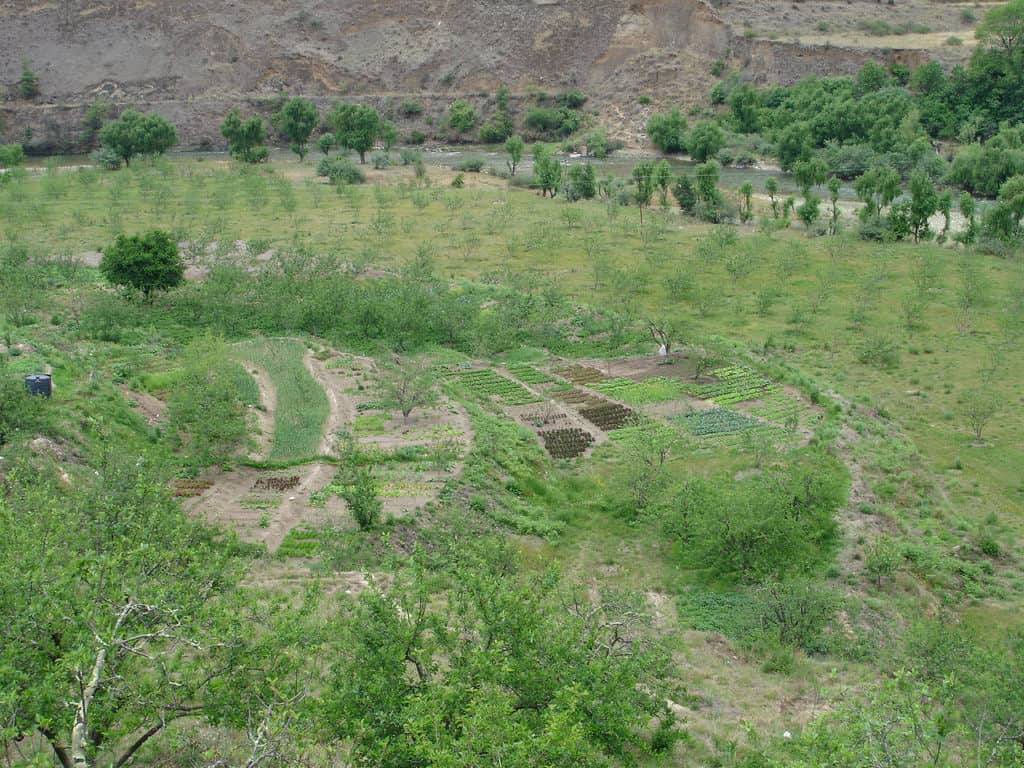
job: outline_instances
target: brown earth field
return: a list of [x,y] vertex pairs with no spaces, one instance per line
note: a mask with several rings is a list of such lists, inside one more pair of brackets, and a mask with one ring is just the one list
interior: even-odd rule
[[[672,104],[690,105],[705,99],[719,62],[758,83],[791,82],[806,74],[849,74],[867,59],[915,64],[933,55],[952,61],[967,54],[973,35],[957,4],[926,0],[901,0],[892,7],[869,0],[790,2],[675,0],[397,0],[370,3],[266,0],[217,2],[129,0],[5,0],[0,3],[0,109],[0,139],[24,141],[33,152],[87,150],[94,138],[81,126],[87,105],[102,97],[119,109],[131,107],[158,111],[176,124],[183,148],[222,147],[218,124],[232,106],[269,114],[274,99],[285,93],[309,96],[324,107],[343,97],[370,102],[397,121],[401,136],[418,129],[434,140],[452,140],[443,127],[443,113],[454,98],[467,97],[484,117],[493,110],[493,94],[501,82],[509,86],[516,111],[537,92],[578,89],[589,97],[588,110],[616,136],[634,144],[642,139],[642,127],[650,111]],[[894,26],[928,22],[930,33],[873,39],[858,32],[855,19],[888,18]],[[40,78],[40,96],[30,101],[19,99],[15,85],[26,60]],[[423,113],[404,119],[397,108],[407,98],[419,100]],[[955,33],[966,41],[956,51],[935,42]],[[648,95],[652,103],[639,105],[637,95]]]

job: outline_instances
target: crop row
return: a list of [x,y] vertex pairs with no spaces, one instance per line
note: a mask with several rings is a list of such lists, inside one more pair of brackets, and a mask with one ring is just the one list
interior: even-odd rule
[[718,407],[710,409],[697,411],[684,416],[682,420],[691,433],[697,436],[705,436],[717,434],[737,432],[757,427],[762,424],[758,420],[727,408]]
[[762,402],[748,409],[750,413],[773,422],[783,424],[804,421],[805,417],[812,414],[813,409],[803,401],[782,391],[779,391],[765,397]]
[[590,433],[583,429],[574,427],[561,429],[548,430],[539,433],[549,454],[554,458],[575,458],[584,454],[589,447],[594,443],[595,439]]
[[566,420],[569,417],[565,413],[558,411],[541,412],[539,411],[531,411],[531,412],[520,414],[519,418],[524,423],[536,427],[540,427]]
[[387,410],[391,405],[385,401],[379,400],[370,400],[357,403],[355,407],[358,412],[363,412],[373,410]]
[[576,364],[572,364],[555,369],[555,372],[566,379],[577,384],[590,385],[605,380],[607,377],[600,371],[593,367]]
[[697,396],[720,405],[728,405],[761,398],[778,390],[778,385],[750,369],[742,366],[727,366],[711,373],[718,381],[702,385],[689,385],[688,390]]
[[174,481],[173,490],[173,495],[179,498],[200,496],[213,485],[211,482],[205,480],[191,479],[178,479]]
[[462,372],[454,372],[450,375],[456,377],[460,385],[479,395],[496,397],[503,403],[507,405],[523,405],[540,402],[540,398],[527,390],[520,384],[489,369],[476,369]]
[[710,445],[723,448],[735,448],[742,449],[749,443],[766,441],[778,445],[786,444],[791,438],[782,428],[770,424],[762,423],[754,427],[740,431],[716,433],[702,436],[701,440]]
[[604,401],[604,402],[579,408],[580,415],[600,429],[606,431],[619,428],[628,422],[633,418],[634,413],[631,409],[620,404]]
[[299,483],[299,475],[293,475],[290,476],[261,477],[257,478],[254,484],[254,490],[288,491],[296,487]]
[[521,381],[531,384],[542,384],[555,381],[550,375],[527,364],[512,364],[507,366],[510,373]]

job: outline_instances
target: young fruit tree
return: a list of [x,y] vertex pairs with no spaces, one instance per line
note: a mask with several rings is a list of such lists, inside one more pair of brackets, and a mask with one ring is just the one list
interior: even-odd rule
[[314,103],[301,97],[293,97],[284,104],[281,109],[273,114],[271,120],[273,126],[288,140],[291,151],[298,155],[301,163],[307,152],[310,135],[316,126],[318,118],[317,110]]
[[437,401],[435,389],[436,378],[431,367],[420,360],[396,358],[391,364],[383,369],[384,379],[382,384],[385,400],[400,411],[406,420],[416,408],[426,407]]

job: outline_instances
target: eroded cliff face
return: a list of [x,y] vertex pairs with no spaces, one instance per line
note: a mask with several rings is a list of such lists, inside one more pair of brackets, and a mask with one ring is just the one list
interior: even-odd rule
[[[280,93],[301,94],[328,103],[342,97],[359,97],[391,110],[406,96],[413,95],[426,107],[418,128],[429,130],[454,97],[469,96],[486,112],[487,98],[502,82],[521,95],[529,89],[581,89],[617,132],[633,140],[645,116],[636,106],[637,95],[648,94],[656,104],[690,104],[704,97],[712,81],[711,64],[718,59],[741,67],[758,81],[792,81],[807,71],[846,73],[858,67],[868,52],[802,48],[792,44],[751,41],[735,35],[704,0],[390,0],[385,2],[241,0],[202,2],[194,0],[10,0],[0,3],[0,81],[8,86],[8,98],[0,106],[7,140],[21,140],[28,126],[35,150],[68,150],[82,147],[81,117],[87,104],[101,95],[118,105],[158,110],[178,125],[182,143],[190,147],[220,143],[218,127],[225,112],[236,104],[259,110]],[[22,59],[29,59],[40,78],[41,96],[30,103],[14,98]]]

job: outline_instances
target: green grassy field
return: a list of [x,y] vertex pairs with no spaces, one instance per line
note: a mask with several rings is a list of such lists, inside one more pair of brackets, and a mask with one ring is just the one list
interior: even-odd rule
[[276,409],[270,461],[290,461],[317,456],[329,408],[327,398],[321,386],[315,381],[304,363],[306,348],[302,342],[283,339],[260,339],[238,344],[233,348],[239,359],[252,362],[267,371],[276,391]]

